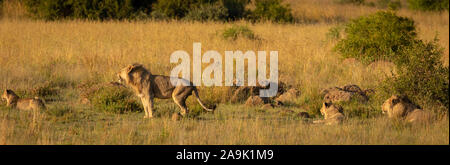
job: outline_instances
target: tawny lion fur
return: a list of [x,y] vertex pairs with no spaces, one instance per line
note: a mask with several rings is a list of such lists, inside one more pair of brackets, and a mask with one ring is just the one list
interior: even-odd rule
[[341,124],[343,122],[344,118],[343,111],[342,107],[341,107],[330,102],[324,102],[322,107],[320,110],[321,114],[324,116],[324,120],[320,120],[312,122],[314,123],[323,123],[327,125],[337,124]]
[[[133,88],[137,96],[141,99],[145,112],[144,118],[152,118],[154,109],[154,98],[165,99],[172,98],[175,103],[180,107],[181,111],[181,115],[184,116],[188,113],[188,109],[185,102],[188,96],[189,96],[193,93],[197,100],[204,110],[209,111],[214,111],[215,107],[211,108],[207,108],[201,100],[198,94],[198,91],[196,87],[192,85],[192,82],[180,78],[176,78],[179,85],[174,86],[171,81],[169,76],[157,75],[153,75],[145,68],[140,64],[132,64],[122,69],[117,74],[120,83],[123,83]],[[187,85],[183,85],[184,82]]]
[[9,107],[11,107],[16,108],[20,110],[39,110],[46,109],[46,107],[44,103],[41,99],[37,97],[33,98],[26,98],[22,99],[17,96],[12,90],[8,89],[7,89],[3,92],[2,97],[2,99],[6,100],[8,108]]
[[430,117],[428,113],[427,113],[419,107],[413,104],[407,97],[403,96],[393,95],[383,103],[382,108],[382,113],[387,114],[388,118],[395,119],[403,119],[407,121],[408,122],[421,122],[428,121]]

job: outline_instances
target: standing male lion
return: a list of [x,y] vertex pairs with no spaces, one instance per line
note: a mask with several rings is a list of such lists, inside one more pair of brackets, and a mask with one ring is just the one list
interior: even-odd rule
[[[197,100],[204,110],[209,111],[214,111],[215,107],[211,108],[207,108],[203,103],[199,97],[197,88],[194,86],[192,86],[192,82],[184,79],[178,78],[179,85],[176,86],[172,85],[171,81],[169,76],[157,75],[153,75],[146,69],[140,64],[132,64],[120,70],[120,71],[117,75],[119,79],[119,83],[124,83],[134,89],[136,95],[140,97],[145,111],[145,115],[144,118],[153,118],[153,99],[156,98],[163,99],[167,99],[172,98],[176,104],[180,107],[181,111],[181,115],[184,116],[188,113],[188,109],[185,103],[186,99],[193,93]],[[182,85],[184,84],[180,82],[185,82],[188,86]]]

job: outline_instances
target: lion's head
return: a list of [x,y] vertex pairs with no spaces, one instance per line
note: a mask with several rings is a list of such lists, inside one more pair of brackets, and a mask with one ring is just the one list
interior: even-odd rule
[[394,106],[398,105],[396,104],[401,104],[407,108],[419,108],[420,110],[420,107],[414,104],[407,96],[401,95],[393,95],[382,104],[382,112],[385,113],[386,113],[393,110]]
[[126,67],[121,69],[116,75],[118,78],[118,82],[122,84],[135,84],[137,83],[137,79],[141,78],[144,74],[149,74],[148,70],[144,68],[142,64],[140,64],[134,63],[136,64],[129,65]]
[[17,97],[17,96],[12,90],[8,89],[6,89],[3,93],[1,98],[3,99],[1,100],[8,100],[12,98],[13,97]]
[[330,102],[324,102],[322,108],[320,110],[321,114],[326,118],[327,118],[327,116],[339,113],[343,113],[343,111],[342,107],[334,104]]
[[386,114],[391,118],[405,117],[410,112],[416,109],[421,109],[421,107],[414,104],[407,96],[401,95],[393,95],[383,103],[382,108],[381,106],[383,114]]
[[401,101],[401,97],[397,95],[393,95],[382,104],[382,112],[383,114],[387,114],[388,112],[392,110],[393,107]]

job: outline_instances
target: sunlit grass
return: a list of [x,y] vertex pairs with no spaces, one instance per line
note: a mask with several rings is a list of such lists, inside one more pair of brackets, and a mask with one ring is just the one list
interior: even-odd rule
[[[320,103],[318,92],[323,88],[348,84],[356,84],[364,88],[374,88],[382,81],[389,66],[370,67],[354,62],[343,62],[339,55],[331,51],[335,41],[327,39],[327,34],[331,28],[353,18],[375,12],[375,8],[363,6],[338,5],[328,0],[309,1],[305,0],[287,0],[293,9],[295,18],[304,18],[304,24],[293,24],[253,23],[241,21],[231,23],[170,21],[166,22],[149,21],[133,22],[106,21],[102,22],[77,20],[48,22],[26,19],[22,8],[16,12],[17,5],[11,4],[4,8],[0,24],[0,90],[10,88],[21,92],[22,96],[32,97],[31,89],[50,83],[54,85],[58,93],[48,98],[49,112],[42,112],[34,121],[30,112],[19,111],[5,107],[3,101],[0,110],[0,144],[445,144],[449,144],[449,125],[448,116],[427,125],[414,125],[393,123],[382,116],[362,118],[348,118],[344,125],[330,126],[308,124],[309,120],[298,118],[296,114],[302,111],[317,113]],[[186,119],[175,122],[170,119],[171,113],[178,111],[178,107],[170,101],[157,100],[156,104],[157,111],[156,118],[149,120],[143,120],[143,113],[129,113],[121,114],[107,113],[93,109],[89,106],[79,104],[78,92],[77,86],[83,83],[101,83],[115,80],[114,74],[126,65],[137,62],[144,64],[153,74],[169,75],[171,70],[176,65],[168,63],[171,53],[177,50],[186,50],[191,56],[194,42],[202,42],[202,51],[215,50],[222,54],[228,50],[278,51],[280,80],[300,90],[301,94],[293,104],[284,108],[293,110],[294,114],[281,109],[261,110],[240,105],[220,104],[215,114],[198,112]],[[420,38],[426,40],[432,40],[436,35],[439,39],[439,45],[445,48],[443,60],[448,67],[449,51],[449,12],[438,13],[414,12],[402,8],[398,13],[412,18],[416,21]],[[200,97],[209,102],[226,102],[230,95],[226,88],[216,87],[200,87]],[[232,40],[224,39],[221,33],[235,24],[245,26],[258,36],[258,40],[243,38]],[[364,105],[351,104],[344,106],[347,110],[358,109],[373,111],[380,110],[379,99]],[[187,105],[194,110],[199,109],[191,97]],[[353,111],[347,114],[364,113],[360,111]]]

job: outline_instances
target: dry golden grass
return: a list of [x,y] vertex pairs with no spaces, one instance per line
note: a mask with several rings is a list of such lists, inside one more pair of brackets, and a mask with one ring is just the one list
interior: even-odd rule
[[[220,105],[217,114],[201,114],[199,118],[190,119],[174,122],[165,116],[149,120],[142,120],[142,114],[127,114],[119,115],[100,113],[82,105],[77,105],[77,92],[74,86],[83,82],[103,82],[115,80],[114,74],[121,68],[131,63],[141,62],[155,74],[169,74],[174,65],[169,63],[169,55],[176,50],[184,50],[192,54],[192,42],[202,42],[202,52],[209,50],[216,50],[223,55],[226,50],[279,51],[279,72],[281,81],[298,88],[302,91],[302,96],[297,100],[298,105],[303,105],[322,88],[348,84],[357,84],[365,88],[374,88],[383,78],[386,67],[368,67],[355,62],[343,63],[339,56],[331,50],[334,43],[325,37],[328,30],[343,21],[378,11],[377,9],[364,6],[337,5],[328,0],[306,1],[288,0],[296,17],[305,20],[306,24],[285,24],[261,23],[253,24],[244,21],[232,23],[205,22],[207,23],[172,21],[166,22],[146,21],[142,22],[92,21],[62,21],[48,22],[26,19],[23,9],[20,5],[6,1],[9,6],[3,8],[3,17],[0,21],[0,89],[10,88],[21,91],[26,91],[47,81],[53,81],[59,84],[75,84],[64,89],[62,99],[56,102],[50,102],[50,107],[62,104],[68,107],[61,115],[43,113],[41,117],[32,122],[26,112],[19,112],[0,106],[0,144],[445,144],[449,144],[449,127],[447,118],[425,125],[415,126],[393,123],[382,117],[371,118],[366,120],[352,119],[342,126],[322,126],[306,124],[304,120],[295,118],[295,114],[279,115],[277,110],[264,113],[237,105]],[[449,53],[449,13],[423,13],[401,9],[398,14],[412,18],[417,22],[420,39],[431,40],[437,35],[440,45],[445,48],[444,63],[448,67]],[[222,39],[219,32],[234,24],[247,25],[262,40],[251,40],[242,38],[232,41]],[[217,94],[223,97],[224,92],[217,88],[200,88],[200,95],[208,100],[217,100]],[[177,110],[171,102],[159,101],[157,105],[158,111]],[[297,112],[308,110],[303,107],[295,106],[290,108]]]
[[96,118],[91,117],[85,118],[90,111],[86,110],[65,114],[66,118],[77,119],[76,121],[56,120],[64,116],[58,117],[43,113],[34,122],[30,120],[31,112],[18,112],[14,110],[0,110],[0,133],[0,144],[37,144],[41,145],[54,144],[153,144],[200,145],[204,144],[241,145],[253,144],[257,145],[270,144],[275,145],[292,144],[296,145],[311,144],[321,145],[334,144],[383,144],[387,145],[400,144],[448,144],[449,123],[447,118],[425,125],[414,125],[393,122],[384,118],[376,118],[364,120],[356,120],[350,119],[341,125],[333,126],[309,124],[304,120],[296,118],[291,115],[282,115],[274,112],[262,112],[238,106],[221,106],[216,114],[205,114],[197,119],[184,119],[180,121],[172,121],[167,115],[151,120],[142,120],[142,114],[124,114],[120,115],[104,114]]

